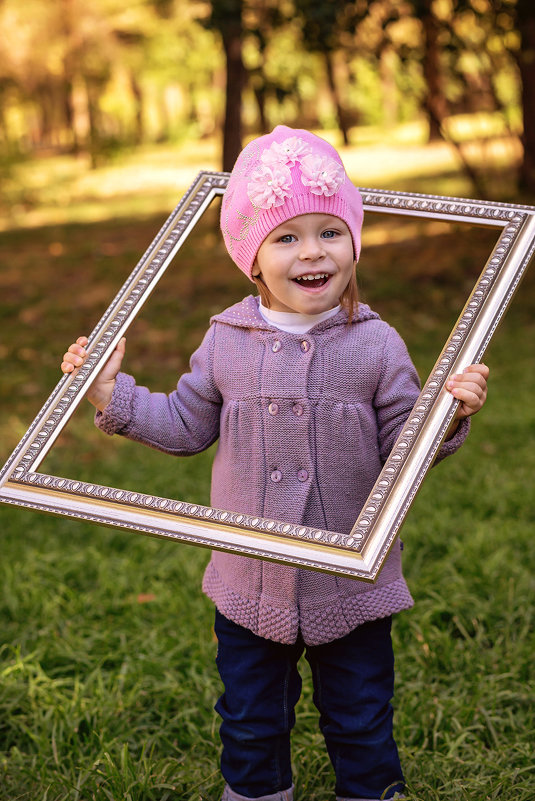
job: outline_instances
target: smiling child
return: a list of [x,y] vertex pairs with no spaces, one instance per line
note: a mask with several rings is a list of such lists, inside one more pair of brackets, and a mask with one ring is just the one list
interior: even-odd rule
[[[361,196],[346,174],[340,156],[326,141],[308,132],[282,126],[248,144],[238,158],[223,199],[220,228],[232,260],[256,284],[261,298],[250,296],[215,316],[203,341],[191,359],[191,368],[169,395],[150,392],[119,370],[126,346],[123,339],[87,395],[97,409],[96,424],[108,434],[120,434],[177,456],[198,452],[219,441],[213,466],[211,504],[215,507],[341,532],[349,532],[420,392],[418,376],[399,334],[358,298],[354,269],[359,257],[363,213]],[[293,794],[290,740],[301,683],[297,665],[303,652],[311,666],[319,722],[334,769],[338,801],[400,798],[405,785],[392,730],[394,664],[390,632],[392,616],[414,603],[401,571],[400,541],[394,544],[375,585],[232,554],[213,552],[202,585],[216,606],[217,664],[225,689],[215,707],[221,716],[223,801],[291,801]],[[488,368],[472,364],[448,380],[448,388],[459,401],[455,423],[436,461],[458,449],[468,433],[469,419],[485,403]],[[65,355],[61,369],[69,373],[84,362],[87,339],[81,336]]]

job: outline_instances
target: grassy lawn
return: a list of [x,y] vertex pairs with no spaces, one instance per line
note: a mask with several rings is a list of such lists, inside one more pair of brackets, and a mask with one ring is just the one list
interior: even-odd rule
[[[212,707],[220,691],[216,669],[211,605],[199,588],[208,554],[203,550],[1,506],[0,515],[0,800],[51,801],[217,801],[223,785],[218,770],[218,719]],[[397,659],[396,732],[412,801],[533,801],[535,782],[534,677],[533,673],[535,564],[533,495],[535,411],[534,323],[535,271],[532,266],[485,358],[492,371],[489,399],[462,451],[436,468],[426,480],[403,529],[405,571],[417,605],[396,618],[394,630]],[[76,173],[76,165],[35,163],[31,198],[19,179],[32,173],[31,162],[16,167],[10,188],[13,205],[0,224],[0,303],[2,375],[0,381],[0,462],[7,458],[59,378],[58,364],[68,342],[91,330],[178,198],[164,176],[153,192],[148,175],[129,158],[94,175]],[[368,216],[359,276],[363,297],[402,332],[423,378],[429,370],[494,242],[495,232]],[[209,211],[129,332],[126,368],[155,390],[170,390],[204,332],[209,315],[250,292],[250,285],[229,262],[219,240],[216,208]],[[43,466],[44,471],[201,502],[208,502],[211,452],[180,461],[95,431],[88,403],[82,405]],[[333,800],[333,777],[318,729],[307,667],[303,666],[305,680],[294,737],[296,801]],[[439,161],[423,175],[369,174],[357,183],[461,194],[470,191],[450,165]],[[186,186],[211,152],[209,143],[201,154],[191,154],[180,191]],[[158,156],[147,152],[147,169],[155,170]]]

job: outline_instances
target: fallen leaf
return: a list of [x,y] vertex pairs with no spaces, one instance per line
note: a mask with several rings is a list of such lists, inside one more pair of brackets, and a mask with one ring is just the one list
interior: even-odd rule
[[146,603],[152,602],[152,601],[156,600],[156,596],[152,593],[139,593],[137,596],[137,602],[141,604]]

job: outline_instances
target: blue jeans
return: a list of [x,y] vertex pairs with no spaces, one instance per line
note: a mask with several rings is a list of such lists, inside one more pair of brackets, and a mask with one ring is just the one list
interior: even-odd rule
[[295,644],[287,645],[270,641],[227,619],[216,610],[215,630],[218,640],[217,666],[225,688],[215,707],[222,718],[220,733],[223,746],[221,765],[223,775],[232,790],[249,798],[273,794],[291,788],[290,732],[295,722],[294,708],[300,696],[301,682],[296,663],[304,651],[311,668],[314,688],[313,700],[320,714],[319,723],[336,776],[336,796],[351,798],[389,799],[403,790],[404,782],[397,749],[392,732],[392,709],[390,701],[393,694],[394,662],[390,633],[391,618],[384,618],[361,625],[344,637],[323,645],[306,646],[300,637]]

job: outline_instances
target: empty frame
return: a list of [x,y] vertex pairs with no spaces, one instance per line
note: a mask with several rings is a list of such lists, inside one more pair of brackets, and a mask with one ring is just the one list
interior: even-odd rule
[[0,472],[0,502],[158,537],[333,573],[374,583],[416,494],[445,437],[458,403],[444,387],[448,376],[470,364],[480,361],[531,259],[535,245],[535,207],[427,195],[360,189],[366,211],[492,226],[499,230],[498,240],[472,290],[368,498],[349,533],[334,532],[191,503],[100,485],[70,477],[58,477],[38,472],[39,467],[97,375],[212,200],[224,193],[229,177],[227,173],[201,172],[156,236],[89,337],[88,359],[74,375],[64,375]]

